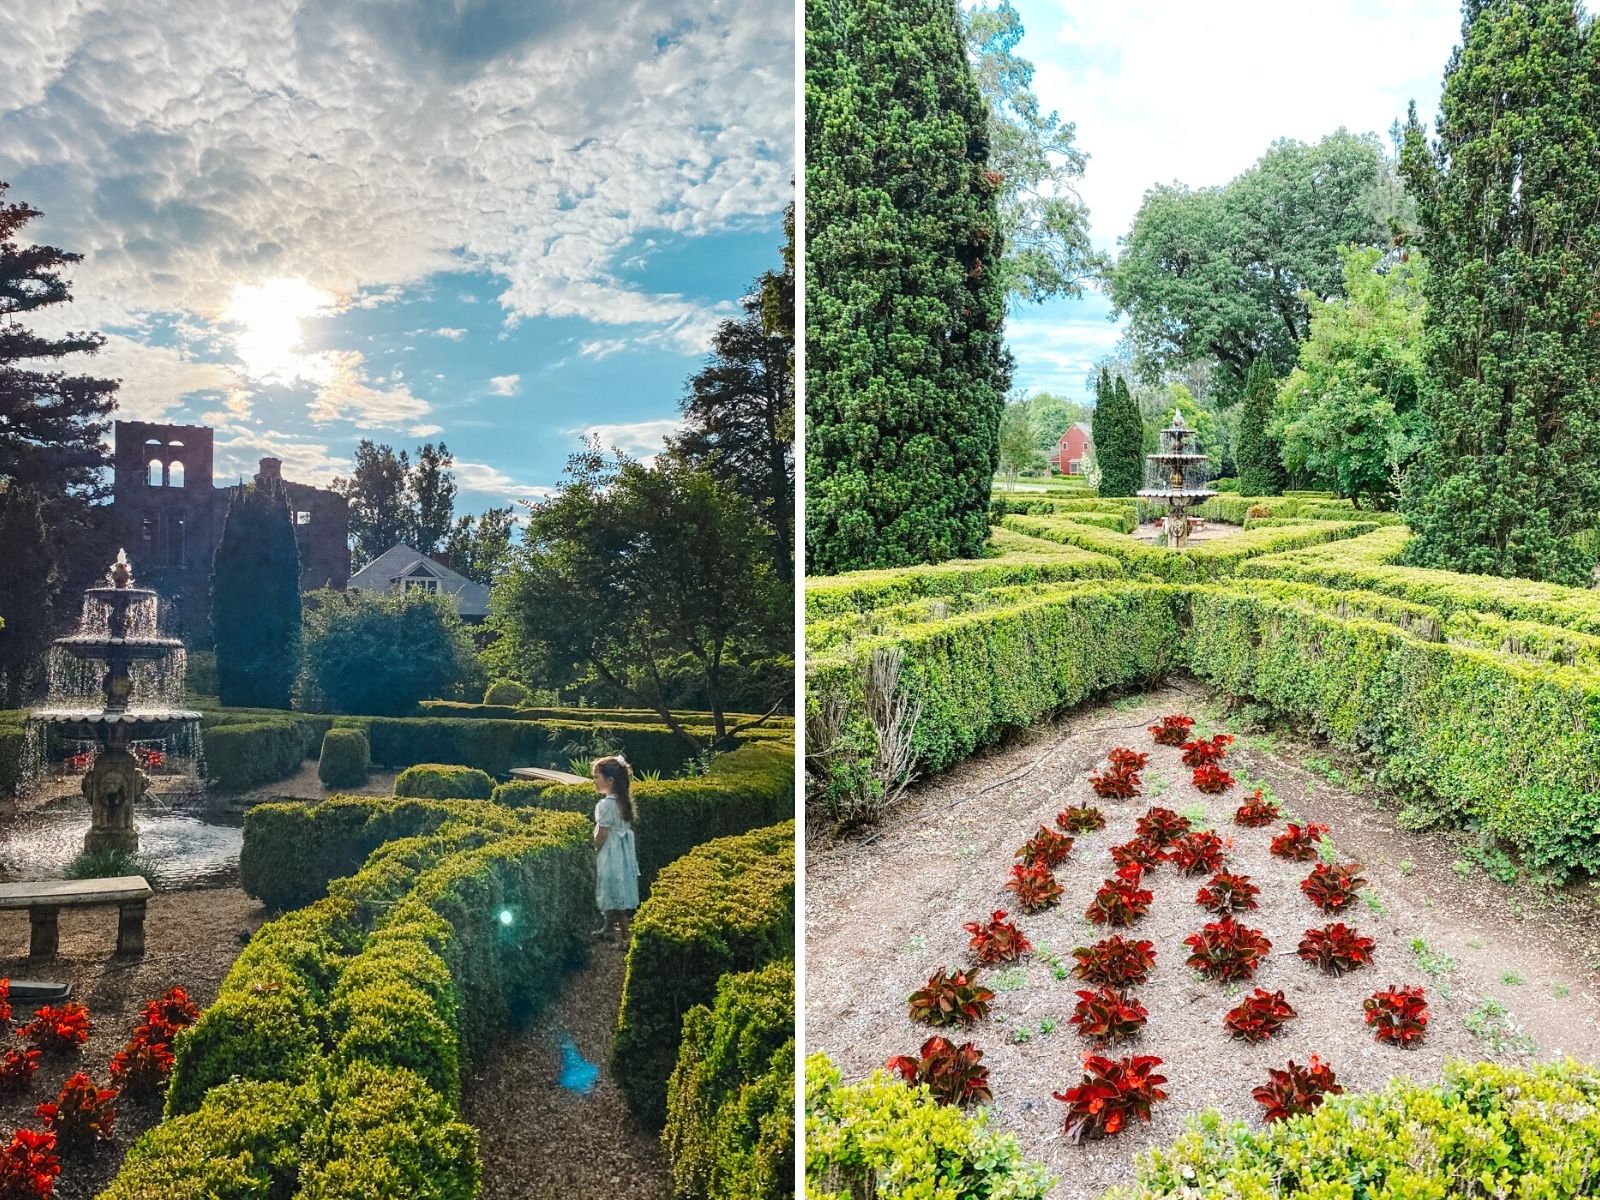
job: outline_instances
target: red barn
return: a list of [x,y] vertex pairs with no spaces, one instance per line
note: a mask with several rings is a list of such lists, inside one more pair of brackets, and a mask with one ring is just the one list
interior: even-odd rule
[[1062,474],[1076,475],[1082,473],[1082,459],[1093,444],[1092,430],[1088,424],[1080,422],[1072,425],[1062,434],[1055,452],[1050,457],[1051,464]]

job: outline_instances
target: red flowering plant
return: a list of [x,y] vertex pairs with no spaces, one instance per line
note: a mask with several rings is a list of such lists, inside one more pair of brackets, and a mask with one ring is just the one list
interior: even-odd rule
[[[175,1060],[170,1041],[152,1040],[150,1025],[140,1027],[124,1048],[111,1058],[109,1069],[111,1080],[121,1093],[131,1098],[144,1099],[156,1095],[170,1073]],[[156,1030],[167,1029],[171,1027],[155,1026]]]
[[1207,831],[1196,831],[1184,835],[1175,841],[1165,852],[1166,859],[1174,865],[1180,874],[1189,875],[1204,873],[1213,873],[1219,870],[1225,848],[1224,842],[1217,834]]
[[1120,935],[1113,935],[1088,947],[1080,947],[1073,950],[1071,955],[1078,961],[1072,973],[1081,980],[1099,985],[1120,986],[1145,982],[1155,964],[1154,944],[1148,940],[1134,941],[1125,939]]
[[937,1034],[923,1043],[917,1058],[901,1055],[891,1057],[886,1064],[887,1069],[898,1074],[909,1084],[927,1086],[935,1101],[940,1104],[961,1106],[971,1103],[988,1103],[993,1099],[988,1083],[989,1068],[981,1066],[982,1053],[970,1041],[958,1047]]
[[1069,1021],[1085,1039],[1102,1043],[1128,1039],[1137,1035],[1148,1019],[1148,1013],[1144,1005],[1135,998],[1116,988],[1103,986],[1096,989],[1077,991],[1078,1002]]
[[940,968],[928,981],[927,986],[912,993],[908,999],[910,1020],[938,1026],[970,1026],[987,1015],[995,993],[975,983],[977,972]]
[[1015,961],[1032,949],[1030,941],[1015,924],[1007,921],[1005,910],[994,910],[988,923],[976,922],[967,923],[964,928],[971,936],[970,944],[979,963],[986,965]]
[[1139,838],[1161,848],[1168,846],[1190,830],[1190,823],[1187,818],[1165,807],[1151,806],[1136,822],[1136,833]]
[[1307,929],[1296,950],[1300,958],[1316,966],[1325,973],[1337,976],[1371,962],[1375,942],[1342,923],[1333,923],[1318,929]]
[[1139,795],[1142,787],[1142,779],[1138,771],[1110,767],[1105,771],[1092,773],[1089,777],[1090,785],[1097,795],[1106,799],[1129,799]]
[[1340,912],[1355,901],[1357,889],[1367,881],[1356,873],[1360,868],[1358,863],[1335,865],[1319,863],[1300,884],[1301,891],[1323,912]]
[[57,1141],[55,1133],[25,1128],[15,1131],[9,1144],[0,1149],[0,1200],[48,1200],[52,1196],[55,1180],[60,1172],[59,1159],[55,1151]]
[[1184,765],[1192,768],[1219,763],[1226,755],[1226,747],[1234,741],[1233,736],[1226,734],[1218,734],[1209,739],[1198,739],[1183,743],[1181,760]]
[[1388,989],[1375,992],[1364,1003],[1366,1022],[1373,1027],[1376,1040],[1409,1048],[1419,1043],[1423,1038],[1430,1016],[1423,988],[1419,986],[1397,988],[1392,984]]
[[1064,890],[1047,867],[1042,865],[1028,866],[1012,865],[1010,881],[1004,886],[1015,893],[1020,907],[1026,912],[1033,913],[1054,906],[1059,902]]
[[1260,890],[1247,875],[1219,871],[1197,892],[1196,903],[1214,913],[1227,914],[1256,909]]
[[1317,856],[1317,847],[1329,828],[1325,825],[1309,823],[1303,826],[1292,822],[1287,825],[1285,832],[1275,836],[1270,843],[1270,851],[1273,855],[1295,861],[1309,861]]
[[19,1048],[13,1047],[6,1050],[0,1057],[0,1092],[8,1093],[21,1091],[28,1088],[38,1068],[41,1054],[38,1048]]
[[145,1022],[150,1025],[162,1025],[174,1030],[193,1024],[199,1019],[200,1010],[181,986],[175,986],[161,996],[147,1004],[145,1010]]
[[1192,781],[1196,789],[1206,794],[1219,794],[1234,786],[1236,781],[1229,772],[1213,764],[1206,764],[1193,769]]
[[1142,872],[1137,864],[1131,864],[1118,870],[1114,878],[1106,880],[1101,886],[1085,914],[1088,921],[1115,926],[1128,926],[1147,912],[1154,894],[1140,887]]
[[1262,789],[1258,788],[1234,813],[1234,823],[1240,827],[1253,828],[1263,827],[1276,821],[1281,815],[1280,809],[1276,801],[1263,798]]
[[1114,770],[1141,771],[1147,766],[1150,757],[1148,753],[1135,751],[1129,748],[1117,747],[1109,751],[1108,760]]
[[1056,822],[1059,829],[1071,834],[1079,834],[1097,831],[1105,827],[1106,821],[1101,810],[1085,802],[1079,805],[1068,807],[1057,815]]
[[1239,924],[1230,916],[1223,916],[1219,921],[1206,924],[1202,930],[1183,939],[1193,952],[1186,961],[1186,965],[1207,978],[1229,982],[1252,977],[1271,948],[1271,942],[1262,932]]
[[34,1011],[34,1020],[20,1029],[20,1034],[36,1047],[47,1052],[65,1051],[82,1046],[88,1039],[92,1027],[87,1008],[76,1001],[67,1001],[58,1007],[46,1005]]
[[1052,868],[1064,862],[1073,847],[1075,839],[1041,825],[1033,836],[1017,850],[1015,857],[1022,858],[1028,866],[1041,865]]
[[10,1003],[10,983],[9,978],[0,978],[0,1031],[9,1026],[12,1019],[12,1011]]
[[1084,1059],[1081,1084],[1052,1095],[1069,1106],[1064,1131],[1072,1141],[1114,1135],[1133,1117],[1149,1122],[1153,1102],[1166,1098],[1166,1093],[1158,1086],[1167,1080],[1155,1070],[1163,1064],[1159,1057],[1138,1055],[1114,1060],[1088,1053]]
[[1135,837],[1127,842],[1111,848],[1110,853],[1114,862],[1119,870],[1132,866],[1138,867],[1142,870],[1155,868],[1163,860],[1164,855],[1160,847],[1143,837]]
[[1259,986],[1238,1005],[1225,1014],[1223,1024],[1232,1036],[1251,1043],[1259,1043],[1272,1037],[1290,1020],[1298,1015],[1287,1002],[1281,990],[1271,994]]
[[48,1130],[55,1134],[61,1153],[72,1157],[92,1151],[99,1143],[110,1139],[114,1127],[116,1090],[98,1088],[87,1074],[78,1071],[65,1082],[56,1101],[39,1104],[35,1111]]
[[1313,1112],[1329,1094],[1340,1094],[1345,1090],[1337,1083],[1334,1071],[1316,1055],[1312,1055],[1308,1066],[1302,1067],[1290,1060],[1285,1069],[1268,1069],[1269,1082],[1254,1089],[1253,1098],[1264,1107],[1264,1119],[1270,1123]]
[[1194,719],[1182,714],[1163,716],[1159,723],[1147,727],[1155,743],[1170,746],[1182,746],[1188,739],[1190,730],[1194,724]]

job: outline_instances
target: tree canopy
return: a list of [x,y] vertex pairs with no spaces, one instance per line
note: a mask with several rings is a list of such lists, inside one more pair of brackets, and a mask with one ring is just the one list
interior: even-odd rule
[[449,696],[474,669],[472,647],[449,598],[416,590],[391,593],[322,590],[306,595],[300,661],[300,684],[303,694],[335,712],[371,715],[411,715],[420,700]]
[[334,479],[332,488],[347,497],[353,560],[362,565],[402,542],[427,555],[442,551],[453,538],[460,544],[454,528],[454,507],[458,489],[453,473],[454,459],[445,443],[424,443],[413,456],[363,437],[355,447],[352,475]]

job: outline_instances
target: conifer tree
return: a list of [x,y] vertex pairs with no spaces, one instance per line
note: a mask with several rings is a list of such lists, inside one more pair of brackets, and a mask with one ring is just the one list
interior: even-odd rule
[[1435,139],[1430,145],[1413,107],[1402,150],[1402,169],[1417,200],[1421,241],[1429,260],[1424,331],[1431,386],[1423,403],[1431,430],[1404,490],[1404,509],[1414,533],[1407,559],[1419,565],[1586,585],[1594,560],[1585,535],[1592,534],[1600,493],[1600,220],[1600,39],[1576,0],[1467,0],[1462,39],[1447,68]]
[[1265,358],[1259,357],[1252,362],[1246,376],[1242,409],[1240,413],[1235,453],[1240,494],[1247,497],[1280,495],[1288,479],[1282,464],[1280,446],[1270,433],[1276,399],[1277,386],[1270,366]]
[[301,613],[298,552],[285,488],[279,482],[259,478],[232,491],[215,557],[212,582],[212,614],[217,664],[218,698],[223,706],[286,709],[291,706],[290,691],[297,672]]
[[966,59],[963,29],[953,0],[808,0],[806,11],[807,562],[812,574],[930,562],[979,553],[988,536],[988,496],[997,465],[999,424],[1009,384],[1010,362],[1001,337],[1005,303],[1002,231],[996,202],[1003,180],[989,167],[988,117]]
[[1096,430],[1095,456],[1101,475],[1098,493],[1103,496],[1133,496],[1142,484],[1144,475],[1143,423],[1137,406],[1123,377],[1119,375],[1112,383],[1107,372],[1107,388],[1106,413],[1102,421],[1103,432]]
[[1109,370],[1102,366],[1095,387],[1095,405],[1089,422],[1097,459],[1101,447],[1108,438],[1107,430],[1108,420],[1112,407],[1112,385]]

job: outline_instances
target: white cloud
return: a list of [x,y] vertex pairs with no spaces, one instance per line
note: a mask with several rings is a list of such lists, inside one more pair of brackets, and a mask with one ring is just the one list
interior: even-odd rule
[[307,414],[314,423],[349,421],[366,427],[389,428],[405,428],[430,412],[432,406],[415,396],[402,382],[383,391],[374,387],[364,368],[364,355],[355,351],[335,351],[319,356],[326,372],[319,379],[316,395]]
[[411,437],[427,438],[443,432],[443,427],[435,424],[418,424],[407,431]]
[[509,374],[492,377],[489,382],[489,390],[491,394],[499,396],[512,396],[517,394],[522,377],[518,374]]
[[242,383],[234,370],[220,364],[195,360],[185,348],[150,344],[112,333],[99,353],[81,367],[100,377],[120,378],[117,417],[123,420],[163,421],[186,397],[201,393],[221,393],[226,403],[243,402]]
[[454,341],[458,341],[465,337],[468,331],[464,328],[458,327],[440,327],[434,331],[437,336]]
[[680,431],[682,427],[681,419],[672,418],[626,423],[597,424],[572,432],[584,438],[597,438],[602,446],[608,448],[614,447],[633,457],[649,460],[662,450],[667,437]]
[[499,469],[486,464],[457,461],[453,468],[459,485],[463,490],[493,494],[507,499],[538,499],[551,495],[554,489],[546,486],[521,484]]

